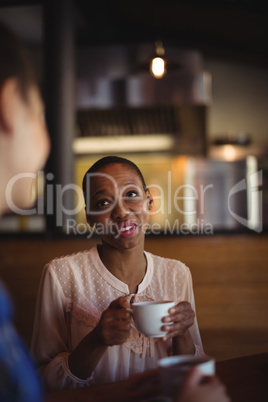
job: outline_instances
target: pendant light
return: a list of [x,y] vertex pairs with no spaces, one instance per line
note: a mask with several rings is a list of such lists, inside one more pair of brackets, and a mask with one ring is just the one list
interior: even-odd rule
[[165,53],[165,50],[161,41],[156,41],[155,44],[155,54],[150,63],[150,72],[155,78],[160,79],[165,75],[166,71],[166,61],[164,57]]

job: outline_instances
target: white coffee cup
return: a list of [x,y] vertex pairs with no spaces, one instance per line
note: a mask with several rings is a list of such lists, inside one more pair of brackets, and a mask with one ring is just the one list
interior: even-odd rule
[[174,397],[178,389],[181,385],[186,375],[193,366],[197,366],[200,372],[204,375],[215,375],[215,360],[209,357],[200,357],[193,355],[177,355],[160,359],[158,363],[160,378],[164,395],[170,397]]
[[160,329],[164,325],[168,325],[172,324],[171,322],[167,323],[162,323],[162,318],[169,315],[168,311],[171,307],[175,306],[175,302],[171,301],[163,301],[159,302],[151,301],[145,302],[136,302],[131,304],[131,309],[127,309],[132,313],[135,325],[132,324],[133,328],[144,335],[148,337],[163,337],[167,332]]

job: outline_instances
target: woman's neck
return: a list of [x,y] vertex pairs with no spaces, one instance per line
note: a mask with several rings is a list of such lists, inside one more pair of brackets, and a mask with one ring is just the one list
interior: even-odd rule
[[136,293],[138,286],[142,281],[145,275],[147,267],[147,261],[144,252],[143,247],[127,249],[123,250],[113,248],[105,243],[104,243],[98,247],[99,255],[103,263],[108,270],[117,278],[128,285],[130,293]]

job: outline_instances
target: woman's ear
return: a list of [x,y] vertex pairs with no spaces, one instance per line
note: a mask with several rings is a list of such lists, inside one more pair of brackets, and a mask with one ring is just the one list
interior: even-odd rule
[[7,133],[12,133],[16,125],[16,119],[19,111],[18,108],[22,101],[19,91],[18,84],[17,80],[13,78],[10,78],[5,81],[0,89],[0,126],[3,131]]
[[90,227],[94,227],[95,224],[90,216],[90,215],[87,214],[86,207],[85,208],[86,217],[87,223],[88,223]]
[[147,200],[148,204],[148,209],[151,210],[152,210],[152,209],[154,205],[154,201],[149,189],[146,189]]

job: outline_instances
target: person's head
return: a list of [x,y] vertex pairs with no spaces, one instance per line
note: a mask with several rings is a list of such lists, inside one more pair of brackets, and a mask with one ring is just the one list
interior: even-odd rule
[[[32,196],[31,192],[33,183],[32,179],[27,178],[15,180],[16,175],[21,174],[21,176],[29,174],[34,174],[43,167],[48,155],[49,147],[49,143],[47,131],[44,122],[44,108],[30,60],[28,52],[24,46],[16,36],[0,23],[0,55],[1,59],[0,68],[0,187],[0,213],[8,209],[12,203],[20,208],[25,208],[30,206],[32,201]],[[11,185],[13,179],[15,185]]]
[[148,221],[149,210],[153,208],[153,200],[149,190],[146,186],[144,178],[139,168],[131,160],[116,156],[107,156],[97,161],[86,173],[83,180],[83,190],[86,207],[86,213],[88,222],[91,226],[95,226],[97,233],[101,235],[102,241],[111,244],[116,247],[130,248],[143,241]]

